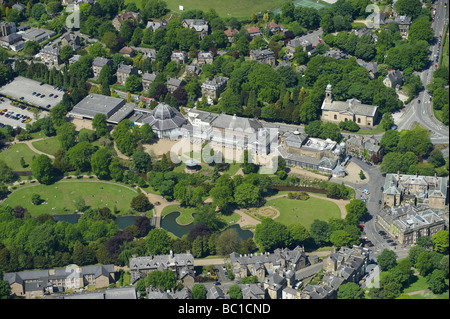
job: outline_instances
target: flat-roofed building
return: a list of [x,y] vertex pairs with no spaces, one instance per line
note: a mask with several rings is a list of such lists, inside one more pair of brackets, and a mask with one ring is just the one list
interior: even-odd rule
[[53,31],[44,29],[42,29],[31,28],[21,33],[22,37],[25,41],[37,41],[38,43],[42,42],[55,35],[57,34]]
[[131,103],[126,103],[125,99],[118,98],[97,94],[90,94],[73,107],[73,108],[69,115],[71,117],[83,119],[93,119],[96,113],[104,114],[107,118],[107,122],[113,124],[117,124],[131,114],[134,110],[135,105]]

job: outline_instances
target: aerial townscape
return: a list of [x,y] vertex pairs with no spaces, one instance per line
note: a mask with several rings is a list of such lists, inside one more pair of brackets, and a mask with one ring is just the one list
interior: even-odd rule
[[354,299],[449,299],[449,14],[446,0],[0,0],[0,299],[156,299],[185,300]]

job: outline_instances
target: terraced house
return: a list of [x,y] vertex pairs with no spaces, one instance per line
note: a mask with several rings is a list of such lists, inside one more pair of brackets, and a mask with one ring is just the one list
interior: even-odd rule
[[[304,250],[298,246],[295,249],[291,250],[287,248],[281,249],[277,249],[272,253],[267,252],[259,254],[242,255],[235,252],[230,255],[230,261],[232,269],[236,279],[241,279],[250,276],[257,276],[259,281],[263,281],[272,274],[276,273],[279,270],[289,270],[296,271],[307,266],[308,262]],[[266,282],[269,286],[271,281],[281,282],[281,278],[272,278]]]
[[17,296],[23,296],[27,298],[34,298],[55,293],[82,288],[88,286],[94,286],[96,289],[106,287],[115,282],[114,265],[108,265],[91,266],[79,267],[75,265],[70,265],[63,269],[38,270],[34,271],[26,271],[10,273],[5,273],[2,279],[8,282],[11,288],[11,294]]
[[153,256],[150,252],[149,256],[137,257],[133,256],[129,261],[131,276],[131,281],[134,285],[139,279],[147,277],[146,275],[154,271],[160,271],[169,270],[173,271],[178,279],[184,280],[188,280],[189,283],[193,283],[194,265],[194,256],[189,252],[182,254],[174,254],[171,250],[170,253],[166,255],[159,255]]

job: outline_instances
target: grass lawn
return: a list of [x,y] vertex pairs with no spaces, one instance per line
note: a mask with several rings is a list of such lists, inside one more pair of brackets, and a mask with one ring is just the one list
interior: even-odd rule
[[[162,218],[167,215],[173,212],[177,211],[181,213],[177,219],[177,223],[181,225],[187,225],[193,222],[194,218],[192,214],[196,212],[196,208],[186,207],[179,208],[177,204],[169,205],[164,208],[161,213]],[[240,219],[240,215],[236,213],[233,213],[229,215],[222,215],[222,220],[226,223],[226,227],[236,223]]]
[[177,204],[173,204],[175,205],[169,205],[164,208],[161,213],[162,218],[168,214],[177,211],[181,213],[181,214],[176,220],[178,224],[183,225],[187,225],[193,222],[194,219],[192,215],[196,210],[196,208],[184,207],[179,208]]
[[340,218],[341,214],[339,207],[335,204],[329,201],[311,197],[307,201],[290,199],[285,197],[269,200],[264,206],[270,206],[280,210],[280,216],[275,219],[276,221],[286,225],[297,223],[301,224],[308,229],[314,220],[317,219],[327,221],[332,217],[336,218]]
[[442,52],[440,62],[440,66],[442,66],[446,68],[449,68],[449,48],[450,46],[449,41],[448,26],[447,28],[447,32],[445,33],[445,37],[440,41],[442,41],[441,45],[443,45],[442,50]]
[[[412,293],[416,291],[424,290],[429,288],[427,283],[425,277],[418,275],[412,277],[412,282],[409,287],[405,288],[403,292],[404,293]],[[447,291],[442,294],[437,295],[431,292],[431,291],[424,293],[409,295],[413,299],[449,299],[449,291],[447,288]],[[447,278],[446,281],[447,286],[449,285],[449,281]]]
[[47,154],[54,155],[55,155],[58,149],[62,147],[58,138],[59,137],[53,137],[51,138],[34,142],[32,144],[36,149]]
[[[271,11],[281,7],[285,0],[249,0],[245,1],[239,0],[216,0],[212,1],[208,0],[166,0],[168,9],[177,13],[183,13],[179,9],[179,5],[183,6],[185,11],[199,9],[205,12],[211,8],[215,9],[218,15],[224,18],[229,17],[244,18],[250,18],[253,13],[263,12],[267,10]],[[140,8],[143,0],[125,0],[125,5],[131,2],[136,3],[137,7]]]
[[[38,154],[32,151],[26,144],[21,143],[12,145],[7,149],[0,153],[0,160],[2,160],[14,171],[27,171],[31,170],[31,164],[33,156],[38,156]],[[23,156],[26,164],[28,164],[28,167],[23,168],[20,163],[20,158]]]
[[[58,214],[71,213],[75,212],[75,208],[74,201],[80,197],[84,199],[86,204],[93,208],[108,207],[113,211],[114,206],[123,213],[127,213],[130,209],[130,204],[133,197],[137,196],[138,192],[128,187],[113,183],[111,184],[104,182],[80,180],[71,180],[69,181],[63,181],[50,185],[35,184],[21,187],[8,196],[8,198],[4,201],[4,205],[9,205],[13,207],[19,205],[27,209],[35,216],[45,213]],[[31,196],[34,194],[39,194],[41,199],[49,203],[36,206],[31,203]]]

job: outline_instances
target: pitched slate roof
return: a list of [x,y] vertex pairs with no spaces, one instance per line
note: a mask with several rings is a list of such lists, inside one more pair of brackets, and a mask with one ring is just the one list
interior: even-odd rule
[[[186,123],[186,119],[182,116],[180,112],[168,105],[164,103],[159,103],[151,113],[141,121],[144,123],[148,123],[155,130],[164,131],[179,128]],[[155,256],[153,260],[157,260],[157,258],[163,258],[161,257]],[[181,254],[177,254],[174,256],[178,256]]]

